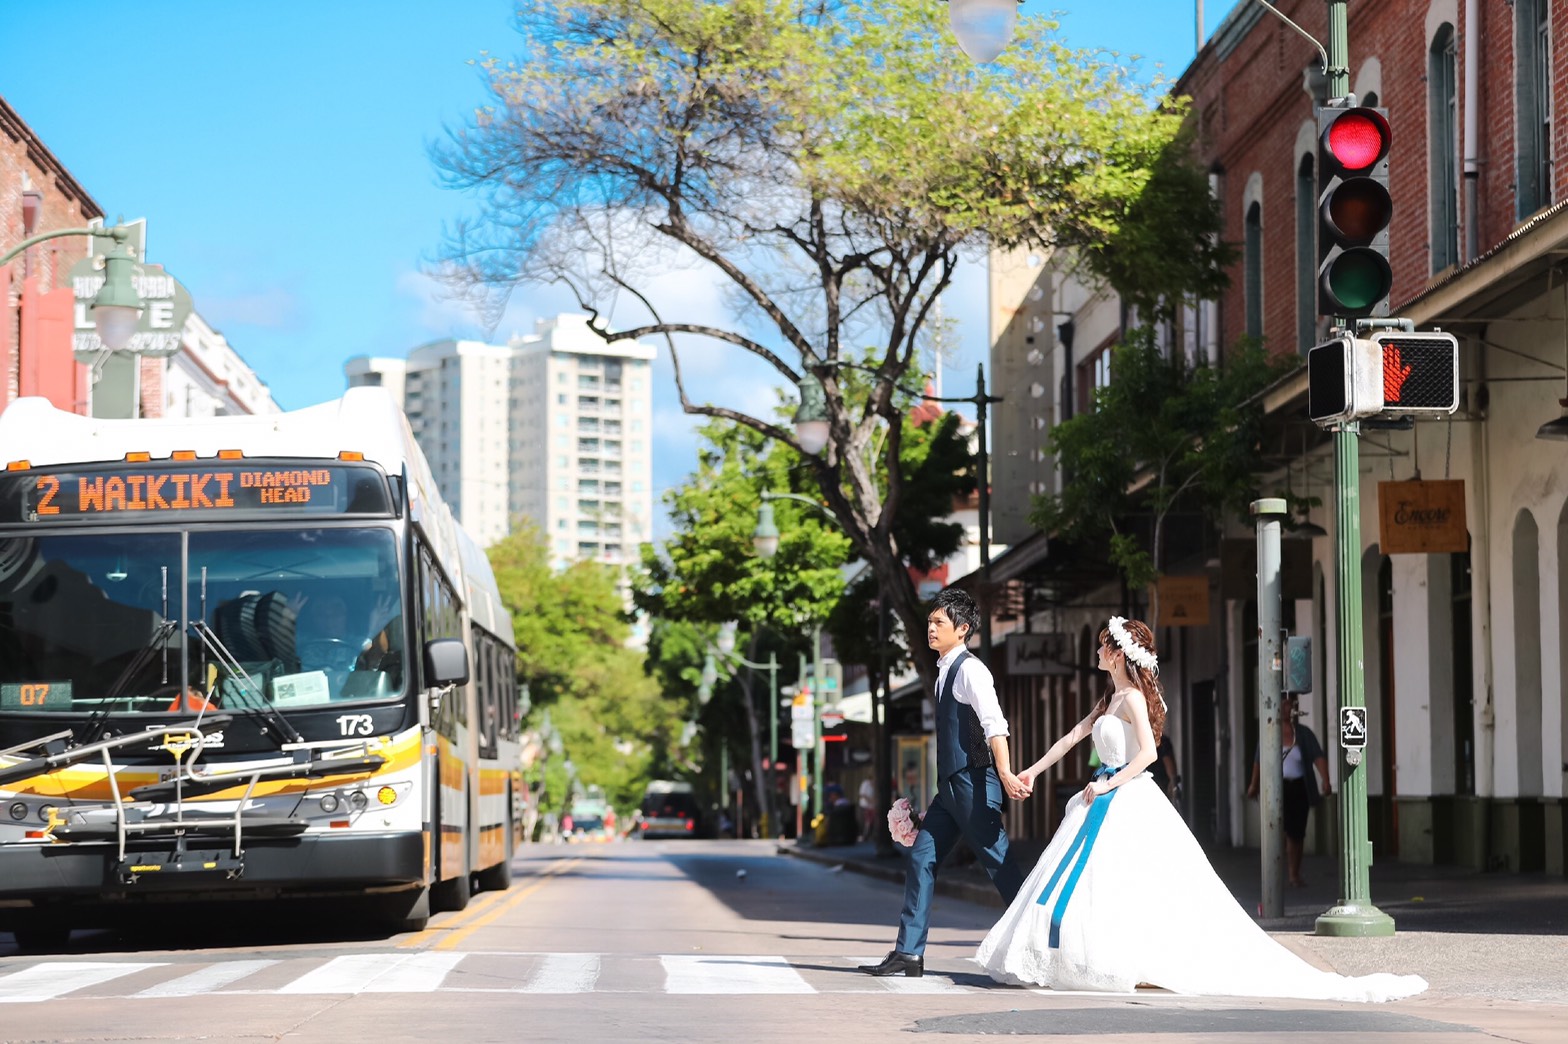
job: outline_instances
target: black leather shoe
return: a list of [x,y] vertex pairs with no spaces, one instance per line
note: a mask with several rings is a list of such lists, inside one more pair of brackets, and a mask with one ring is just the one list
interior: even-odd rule
[[890,952],[880,964],[859,966],[859,970],[873,976],[883,977],[896,975],[901,973],[908,977],[917,978],[923,976],[923,956],[902,953],[895,950]]

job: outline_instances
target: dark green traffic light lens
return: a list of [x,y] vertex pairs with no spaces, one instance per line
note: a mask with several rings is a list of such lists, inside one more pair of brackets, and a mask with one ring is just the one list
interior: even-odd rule
[[1336,306],[1338,313],[1349,316],[1364,315],[1388,295],[1391,285],[1391,269],[1387,260],[1377,251],[1359,246],[1343,252],[1330,262],[1323,275],[1324,290]]

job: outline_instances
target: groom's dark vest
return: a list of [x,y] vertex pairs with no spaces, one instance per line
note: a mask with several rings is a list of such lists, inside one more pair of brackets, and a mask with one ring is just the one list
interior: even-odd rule
[[994,761],[983,728],[975,708],[956,700],[954,687],[961,665],[971,654],[963,649],[949,667],[938,695],[936,714],[937,757],[939,778],[943,780],[967,768],[986,768]]

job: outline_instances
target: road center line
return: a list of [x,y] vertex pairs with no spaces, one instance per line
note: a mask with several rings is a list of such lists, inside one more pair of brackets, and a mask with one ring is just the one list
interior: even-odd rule
[[457,930],[449,933],[435,944],[434,948],[444,950],[453,948],[475,930],[492,922],[549,882],[550,878],[561,875],[584,860],[580,857],[559,862],[539,875],[539,879],[527,887],[513,894],[480,917],[476,918]]

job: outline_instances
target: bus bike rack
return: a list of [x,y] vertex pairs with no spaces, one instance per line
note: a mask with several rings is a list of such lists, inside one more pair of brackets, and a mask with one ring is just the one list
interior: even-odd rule
[[[382,741],[375,737],[354,741],[333,740],[284,744],[280,749],[287,754],[321,751],[328,756],[306,760],[276,759],[240,771],[202,774],[194,769],[207,739],[199,724],[157,726],[8,766],[8,770],[29,775],[46,773],[90,760],[95,755],[102,756],[115,817],[114,837],[120,877],[127,884],[135,884],[142,873],[159,872],[221,871],[230,880],[243,876],[243,843],[246,827],[246,809],[261,778],[310,776],[323,772],[365,771],[384,765],[386,757],[370,748]],[[174,819],[134,819],[120,787],[111,751],[144,743],[162,736],[167,741],[176,737],[184,743],[178,757],[183,764],[170,779],[137,790],[173,787]],[[243,784],[245,788],[232,817],[214,816],[186,819],[185,787],[226,789]],[[231,854],[187,867],[184,863],[188,834],[228,829],[235,831]],[[173,863],[128,863],[127,850],[131,834],[170,833],[173,844]],[[302,820],[250,816],[251,833],[293,836],[304,832],[307,824]],[[91,829],[73,828],[66,823],[52,823],[43,835],[51,841],[96,840]],[[66,730],[0,751],[4,756],[20,753],[72,735]],[[226,725],[227,715],[208,719],[210,725]]]

